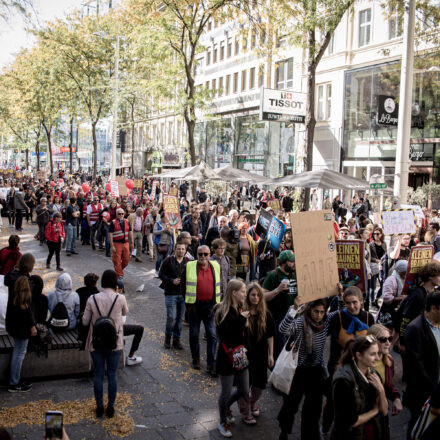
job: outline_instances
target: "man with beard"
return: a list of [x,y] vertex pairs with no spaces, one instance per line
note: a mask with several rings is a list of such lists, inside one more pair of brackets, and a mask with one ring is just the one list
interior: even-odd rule
[[274,359],[277,358],[283,347],[286,339],[284,335],[279,333],[278,330],[280,324],[287,312],[290,306],[293,305],[297,295],[297,285],[295,267],[295,258],[294,253],[290,250],[283,250],[278,257],[279,266],[268,274],[265,279],[263,284],[263,288],[268,308],[272,315],[274,320],[277,333],[274,339]]

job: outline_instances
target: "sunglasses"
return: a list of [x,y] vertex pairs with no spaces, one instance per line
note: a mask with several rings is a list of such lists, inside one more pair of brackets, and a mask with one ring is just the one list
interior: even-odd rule
[[124,213],[117,213],[118,217],[120,215],[124,215]]
[[209,256],[210,254],[206,252],[207,253],[198,253],[198,256]]
[[390,343],[392,343],[393,337],[389,336],[391,337],[378,337],[377,340],[381,343],[386,343],[388,341]]
[[380,232],[377,232],[373,233],[373,235],[381,235],[381,233]]

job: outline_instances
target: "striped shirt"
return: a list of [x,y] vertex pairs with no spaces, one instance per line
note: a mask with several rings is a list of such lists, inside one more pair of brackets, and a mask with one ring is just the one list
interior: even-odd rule
[[287,335],[295,342],[297,347],[299,347],[298,360],[298,365],[314,366],[319,365],[324,365],[324,349],[328,332],[328,319],[322,332],[313,332],[313,349],[311,354],[307,353],[306,348],[305,340],[304,318],[302,315],[298,317],[292,317],[287,313],[279,327],[280,333]]

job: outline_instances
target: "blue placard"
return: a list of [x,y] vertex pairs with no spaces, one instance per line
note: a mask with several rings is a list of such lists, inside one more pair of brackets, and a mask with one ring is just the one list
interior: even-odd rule
[[278,251],[286,229],[286,225],[281,221],[275,217],[273,217],[269,227],[268,234],[268,238],[271,246],[274,251]]

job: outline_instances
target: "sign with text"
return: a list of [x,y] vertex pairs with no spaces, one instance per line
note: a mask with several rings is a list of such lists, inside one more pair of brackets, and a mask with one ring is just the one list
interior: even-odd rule
[[382,222],[385,235],[389,235],[409,233],[412,234],[416,232],[416,228],[414,218],[414,210],[392,210],[390,211],[382,211]]
[[258,236],[266,236],[267,233],[273,217],[269,212],[264,209],[261,209],[258,219],[255,231]]
[[300,93],[274,89],[262,88],[260,96],[260,119],[269,121],[286,120],[299,123],[305,123],[306,107],[306,96],[304,93]]
[[154,201],[156,197],[156,190],[158,181],[156,180],[154,180],[152,184],[152,187],[150,197],[151,201]]
[[175,186],[170,186],[168,193],[168,195],[175,197],[179,196],[178,195],[178,188]]
[[110,191],[112,197],[119,197],[119,184],[117,180],[110,180],[111,189],[111,193]]
[[123,152],[125,153],[121,153],[121,165],[124,169],[125,168],[131,167],[131,162],[132,156],[130,152]]
[[164,195],[163,200],[163,207],[165,214],[166,218],[166,222],[168,226],[174,229],[181,229],[182,225],[180,215],[180,210],[179,205],[178,198],[174,196]]
[[370,183],[370,189],[374,190],[381,189],[387,189],[388,187],[387,183]]
[[116,178],[119,184],[119,194],[120,196],[124,196],[128,195],[128,189],[126,186],[126,184],[127,178],[118,176]]
[[269,226],[267,237],[273,250],[278,251],[286,229],[286,225],[274,216]]
[[398,126],[398,105],[395,101],[395,97],[391,96],[382,95],[378,95],[377,98],[378,108],[377,119],[377,123],[381,125],[392,126]]
[[298,296],[300,303],[304,303],[323,298],[337,294],[337,285],[339,281],[335,238],[332,218],[332,214],[330,210],[322,211],[310,211],[290,214],[290,222],[292,229],[292,235],[295,251],[295,256],[296,276],[298,284]]
[[133,185],[132,194],[140,196],[141,194],[142,196],[143,187],[143,183],[144,183],[142,179],[134,179],[133,181]]
[[401,204],[400,207],[402,209],[406,209],[410,210],[411,209],[413,210],[416,217],[416,218],[420,219],[424,219],[425,217],[425,216],[422,209],[419,205],[411,205]]
[[366,284],[365,273],[364,243],[360,240],[336,240],[337,261],[339,276],[339,280],[344,289],[351,286],[356,286],[364,293],[366,292],[367,282]]
[[434,249],[432,245],[419,245],[412,248],[411,251],[408,263],[408,268],[405,279],[404,285],[402,290],[402,294],[406,292],[410,289],[415,286],[417,275],[423,266],[432,261],[434,252]]
[[46,180],[46,173],[47,175],[46,171],[45,171],[40,170],[35,172],[35,178],[38,180]]
[[280,210],[281,209],[280,200],[278,199],[271,199],[273,200],[268,200],[267,203],[268,207],[273,209],[276,212]]

